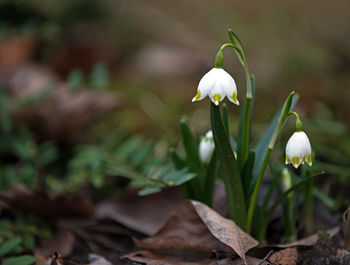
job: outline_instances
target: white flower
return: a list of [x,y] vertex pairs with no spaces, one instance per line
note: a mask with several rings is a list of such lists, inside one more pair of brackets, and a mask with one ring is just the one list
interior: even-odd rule
[[237,90],[235,82],[233,78],[226,71],[221,68],[213,68],[207,73],[203,76],[199,83],[196,96],[192,100],[192,102],[201,100],[208,95],[214,104],[218,105],[224,98],[226,96],[232,102],[239,105],[237,97]]
[[212,155],[215,148],[215,146],[213,138],[213,134],[211,130],[206,133],[206,134],[201,140],[200,142],[199,149],[200,160],[204,163],[208,163],[210,160]]
[[287,164],[292,163],[295,168],[298,168],[299,164],[304,164],[305,160],[311,167],[312,163],[311,152],[311,147],[310,142],[306,134],[302,131],[296,131],[290,138],[287,143],[286,148],[286,159],[285,163]]

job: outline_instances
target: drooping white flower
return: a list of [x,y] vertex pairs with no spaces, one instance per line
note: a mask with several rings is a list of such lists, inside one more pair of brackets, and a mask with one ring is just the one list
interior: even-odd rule
[[201,140],[200,142],[199,149],[200,160],[204,163],[208,163],[210,160],[212,156],[213,152],[215,148],[214,140],[213,138],[213,134],[211,130],[209,130],[206,134]]
[[312,165],[311,148],[310,142],[305,132],[301,131],[296,131],[290,138],[287,143],[286,148],[286,159],[285,163],[287,164],[292,163],[295,168],[298,168],[300,164],[304,164],[305,160],[310,167]]
[[192,102],[201,100],[208,95],[213,103],[217,105],[226,97],[232,102],[239,105],[237,97],[237,90],[235,82],[231,75],[221,68],[213,68],[207,73],[203,76],[199,83],[196,96],[192,100]]

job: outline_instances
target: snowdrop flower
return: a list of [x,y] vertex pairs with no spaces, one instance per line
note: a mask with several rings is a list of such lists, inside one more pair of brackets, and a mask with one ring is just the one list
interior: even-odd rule
[[213,138],[213,134],[211,130],[209,130],[206,134],[201,140],[200,142],[199,149],[200,160],[204,163],[208,163],[210,160],[212,155],[215,148],[215,146]]
[[226,97],[232,102],[239,105],[237,97],[237,90],[235,82],[231,75],[221,68],[213,68],[207,73],[203,76],[199,83],[196,96],[192,100],[192,102],[201,100],[208,95],[213,103],[217,105]]
[[295,168],[298,168],[300,164],[304,164],[305,160],[311,167],[312,163],[311,152],[311,147],[310,142],[305,132],[301,131],[296,131],[290,138],[287,143],[286,148],[286,159],[285,163],[287,164],[292,163]]

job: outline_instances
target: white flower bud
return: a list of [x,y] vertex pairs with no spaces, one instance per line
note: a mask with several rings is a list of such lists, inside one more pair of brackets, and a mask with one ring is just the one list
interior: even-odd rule
[[201,140],[200,142],[199,149],[200,160],[204,163],[208,163],[210,160],[212,156],[215,146],[213,136],[213,134],[211,130],[206,133],[206,134]]

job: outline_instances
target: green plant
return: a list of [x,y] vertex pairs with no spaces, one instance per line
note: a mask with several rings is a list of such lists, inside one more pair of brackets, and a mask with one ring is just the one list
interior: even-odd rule
[[23,254],[29,250],[33,250],[35,246],[35,237],[39,237],[43,238],[51,236],[51,231],[47,227],[42,221],[36,218],[28,216],[20,216],[18,215],[15,221],[6,218],[0,219],[0,258],[1,264],[14,265],[27,265],[34,264],[37,259],[31,255],[27,255]]
[[34,104],[46,98],[51,92],[52,87],[48,86],[39,93],[24,99],[11,99],[7,93],[5,88],[1,89],[0,94],[0,158],[2,162],[0,169],[0,189],[8,189],[14,183],[21,183],[31,188],[37,187],[41,187],[42,178],[45,170],[57,159],[58,154],[56,146],[53,142],[48,142],[38,143],[30,130],[25,125],[18,123],[15,126],[15,114],[27,106]]
[[118,130],[111,133],[98,144],[87,144],[76,147],[75,154],[68,164],[68,171],[64,179],[59,179],[52,177],[47,177],[47,184],[50,189],[54,190],[77,191],[83,184],[90,183],[96,189],[108,188],[114,184],[116,179],[123,177],[131,180],[129,185],[140,189],[139,194],[144,195],[160,191],[163,187],[169,187],[181,185],[196,176],[188,171],[187,167],[180,170],[176,169],[166,157],[161,157],[156,152],[154,142],[146,140],[139,136],[127,137],[125,133]]
[[[185,120],[181,121],[183,143],[186,151],[186,159],[181,159],[175,152],[173,155],[174,161],[178,168],[187,166],[198,177],[185,185],[186,195],[210,204],[212,200],[212,191],[215,178],[219,176],[224,180],[226,192],[229,216],[241,227],[250,233],[255,232],[261,242],[264,238],[268,222],[277,206],[276,202],[281,203],[295,189],[306,183],[312,183],[312,179],[318,174],[309,174],[293,184],[290,188],[283,192],[271,207],[267,207],[268,203],[261,205],[257,204],[258,197],[263,177],[269,161],[271,153],[275,146],[276,141],[289,116],[294,115],[296,119],[295,124],[295,132],[288,142],[286,150],[286,164],[291,163],[297,168],[306,161],[311,167],[312,162],[311,155],[311,147],[307,136],[302,130],[302,123],[297,113],[292,111],[298,99],[294,91],[290,93],[280,110],[274,117],[267,129],[255,146],[251,144],[252,113],[255,97],[255,79],[250,73],[243,45],[237,36],[229,29],[230,43],[223,44],[215,57],[215,67],[204,76],[199,83],[197,94],[192,101],[201,100],[208,95],[212,101],[210,111],[211,127],[215,144],[215,150],[209,166],[204,166],[199,159],[198,144],[194,139]],[[219,104],[226,96],[231,102],[239,105],[237,97],[237,89],[234,81],[230,75],[222,69],[224,59],[223,50],[228,47],[233,48],[244,69],[246,80],[246,94],[241,113],[236,147],[233,143],[227,121],[228,116],[225,104],[221,112]],[[305,192],[309,194],[313,187],[309,185]],[[310,201],[310,196],[304,198]]]

